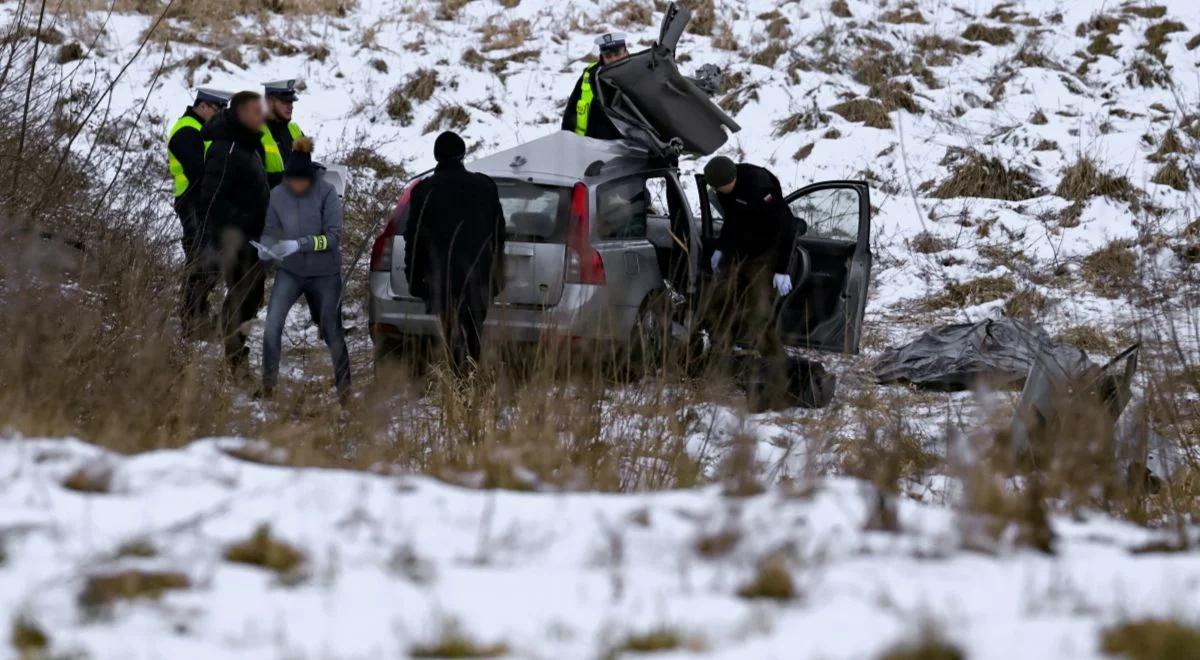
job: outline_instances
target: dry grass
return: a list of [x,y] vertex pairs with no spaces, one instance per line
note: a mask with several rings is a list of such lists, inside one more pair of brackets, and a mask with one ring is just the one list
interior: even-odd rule
[[886,650],[879,656],[877,660],[966,660],[967,656],[958,646],[946,640],[938,628],[931,625],[924,625],[915,639],[898,643]]
[[482,643],[475,640],[464,631],[457,621],[448,621],[443,624],[437,638],[427,643],[413,645],[409,650],[410,657],[417,658],[491,658],[505,656],[510,653],[508,645],[502,642]]
[[853,15],[846,0],[832,0],[829,9],[834,16],[841,18],[852,18]]
[[1089,157],[1081,156],[1074,164],[1063,170],[1059,184],[1054,194],[1071,201],[1082,201],[1098,196],[1102,196],[1132,204],[1138,202],[1139,194],[1126,177],[1105,172]]
[[829,110],[852,122],[860,122],[869,127],[885,130],[891,130],[893,125],[887,110],[882,104],[877,101],[866,98],[857,98],[842,102],[830,107]]
[[932,191],[931,196],[940,199],[963,197],[974,197],[1016,201],[1021,201],[1040,196],[1045,193],[1030,172],[1022,169],[1008,167],[998,158],[985,155],[970,149],[950,148],[942,164],[950,168],[950,175]]
[[621,27],[638,26],[648,26],[652,24],[653,18],[653,10],[649,5],[631,0],[624,0],[609,10],[616,16],[615,23]]
[[945,285],[943,291],[923,300],[921,305],[924,309],[932,311],[948,308],[958,308],[976,305],[1008,297],[1017,291],[1011,277],[997,276],[986,276],[963,282],[950,282]]
[[9,640],[12,647],[22,660],[34,660],[45,657],[45,653],[50,645],[49,635],[31,618],[21,615],[13,618],[11,625]]
[[1010,44],[1016,39],[1013,30],[1006,26],[993,27],[984,25],[980,23],[971,23],[964,31],[961,36],[970,41],[981,41],[996,46]]
[[1161,63],[1166,63],[1166,52],[1162,49],[1171,34],[1187,31],[1187,25],[1177,21],[1163,21],[1147,28],[1144,33],[1146,41],[1141,47]]
[[878,17],[881,22],[895,24],[927,24],[928,22],[919,9],[910,6],[892,9],[884,12]]
[[1137,257],[1126,241],[1112,241],[1106,246],[1083,258],[1081,275],[1094,291],[1103,297],[1116,298],[1129,292],[1137,283]]
[[1190,181],[1187,172],[1182,168],[1173,160],[1164,163],[1154,175],[1151,180],[1152,183],[1156,184],[1169,186],[1177,190],[1185,192],[1190,189]]
[[481,48],[485,52],[515,48],[525,44],[529,39],[531,32],[531,27],[529,21],[525,19],[517,19],[501,24],[493,17],[480,29],[481,35]]
[[463,106],[454,104],[443,104],[425,126],[423,130],[425,134],[443,130],[451,130],[458,131],[466,128],[470,121],[470,114]]
[[660,626],[649,631],[629,634],[619,641],[602,657],[606,660],[614,660],[625,654],[654,654],[677,650],[686,650],[692,652],[701,652],[705,649],[703,642],[695,638],[691,638],[681,630],[667,626]]
[[1105,654],[1122,657],[1128,660],[1183,660],[1200,657],[1200,628],[1178,621],[1162,619],[1143,619],[1110,626],[1101,632],[1100,647]]
[[248,539],[232,544],[226,548],[224,555],[225,559],[232,562],[257,566],[274,572],[282,576],[296,575],[305,562],[304,553],[290,544],[272,537],[269,525],[263,524],[258,527]]
[[787,601],[796,598],[798,594],[789,568],[787,556],[781,552],[774,552],[765,556],[759,561],[754,575],[750,581],[738,589],[738,596],[747,599],[763,599],[779,601]]
[[192,581],[184,574],[176,572],[129,570],[116,573],[101,574],[88,577],[83,588],[78,597],[80,607],[93,613],[121,601],[139,599],[157,599],[170,590],[189,589]]

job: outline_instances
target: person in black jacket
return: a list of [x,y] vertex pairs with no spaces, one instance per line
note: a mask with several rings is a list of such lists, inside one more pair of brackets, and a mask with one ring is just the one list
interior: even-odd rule
[[565,108],[561,126],[562,130],[574,132],[579,135],[600,139],[613,140],[622,139],[622,135],[606,114],[597,95],[597,73],[601,67],[620,61],[629,57],[624,34],[618,33],[611,33],[600,36],[596,41],[600,51],[600,59],[588,65],[578,80],[570,95]]
[[488,308],[504,284],[503,261],[505,237],[505,219],[496,184],[486,175],[467,171],[463,164],[466,149],[463,140],[454,132],[444,132],[436,139],[434,153],[437,163],[434,174],[417,184],[410,199],[409,219],[403,231],[405,242],[405,268],[411,292],[425,301],[428,311],[438,315],[442,324],[443,339],[451,366],[457,375],[465,376],[472,361],[478,363],[482,349],[481,333]]
[[196,203],[204,166],[205,142],[199,137],[204,124],[226,106],[230,95],[218,90],[200,87],[194,101],[176,121],[169,131],[167,139],[168,165],[173,181],[175,198],[174,207],[180,221],[183,234],[182,245],[185,257],[184,280],[182,291],[181,319],[185,337],[200,337],[207,334],[209,315],[207,298],[215,284],[217,275],[204,257],[204,245],[196,216]]
[[705,178],[716,193],[724,221],[711,262],[712,270],[721,285],[711,320],[714,325],[714,340],[728,346],[737,338],[753,332],[756,346],[764,354],[781,354],[782,348],[773,315],[774,293],[783,298],[791,292],[790,262],[796,235],[793,216],[785,201],[778,179],[765,168],[745,163],[736,164],[727,157],[715,157],[705,167]]
[[216,116],[203,127],[201,138],[211,142],[207,152],[197,209],[210,242],[217,254],[227,290],[222,310],[221,326],[224,333],[226,357],[235,373],[248,372],[248,355],[244,324],[256,317],[264,295],[265,272],[250,241],[260,239],[263,231],[270,190],[268,186],[261,135],[264,118],[261,95],[254,92],[240,92],[231,99],[229,108]]

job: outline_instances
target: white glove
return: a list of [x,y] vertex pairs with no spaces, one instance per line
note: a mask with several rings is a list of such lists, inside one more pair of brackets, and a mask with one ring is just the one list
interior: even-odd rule
[[723,254],[720,250],[716,250],[712,255],[711,262],[711,269],[714,274],[718,272],[720,262],[722,261]]
[[781,297],[786,296],[792,291],[792,284],[791,277],[786,274],[778,273],[774,275],[773,282],[774,287]]
[[277,242],[271,249],[271,253],[274,258],[281,260],[298,252],[300,248],[299,241],[290,239]]
[[257,255],[260,261],[270,261],[275,259],[270,250],[262,246],[256,246],[257,251]]

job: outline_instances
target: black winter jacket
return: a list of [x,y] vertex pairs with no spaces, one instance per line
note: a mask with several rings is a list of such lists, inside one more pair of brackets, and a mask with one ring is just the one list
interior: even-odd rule
[[467,287],[486,287],[492,296],[498,295],[504,283],[503,260],[505,237],[505,220],[496,185],[487,175],[468,171],[461,163],[438,165],[435,172],[417,185],[411,196],[407,223],[403,231],[405,242],[405,270],[413,295],[423,298],[431,309],[438,309],[462,297]]
[[736,259],[749,259],[769,256],[775,273],[787,273],[795,238],[794,219],[784,199],[779,181],[771,172],[761,167],[741,162],[737,167],[737,177],[735,187],[729,194],[717,193],[717,199],[723,212],[724,222],[718,241],[718,247],[724,254]]
[[250,130],[243,126],[232,109],[225,109],[206,124],[201,132],[201,139],[213,141],[205,156],[204,171],[196,211],[210,239],[218,237],[223,229],[233,227],[241,229],[248,239],[259,239],[263,231],[270,193],[264,163],[264,155],[260,132]]
[[577,81],[568,99],[561,124],[562,130],[574,132],[576,127],[577,117],[577,106],[581,96],[584,76],[588,76],[593,93],[593,98],[589,110],[586,136],[599,139],[612,140],[624,139],[622,135],[605,112],[598,93],[597,73],[602,65],[598,64],[584,72]]

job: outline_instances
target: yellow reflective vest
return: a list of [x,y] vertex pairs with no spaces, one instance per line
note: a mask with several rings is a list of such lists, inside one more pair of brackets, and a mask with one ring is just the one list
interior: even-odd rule
[[[263,123],[262,130],[262,141],[265,157],[265,169],[268,174],[279,174],[284,172],[285,166],[280,149],[266,122]],[[294,140],[305,136],[295,121],[289,121],[288,130]]]
[[[170,142],[178,131],[186,129],[199,132],[202,128],[202,124],[194,117],[186,115],[178,119],[168,132],[167,139],[168,166],[174,181],[174,194],[176,198],[180,197],[188,190],[190,183],[184,171],[183,165],[170,150]],[[204,148],[206,153],[211,143],[211,141],[204,141]]]
[[594,69],[598,66],[599,62],[594,62],[585,68],[581,82],[580,91],[580,96],[576,106],[576,120],[574,130],[575,133],[581,136],[586,136],[588,127],[590,110],[594,97],[594,92],[591,83],[591,76]]

